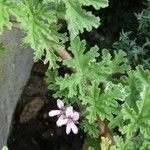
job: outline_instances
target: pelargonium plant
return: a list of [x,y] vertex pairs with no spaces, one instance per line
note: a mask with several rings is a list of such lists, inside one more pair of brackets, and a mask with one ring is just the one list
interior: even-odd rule
[[[120,49],[116,51],[114,49],[110,54],[110,51],[106,49],[101,50],[96,45],[90,49],[87,48],[85,40],[81,40],[78,34],[82,34],[85,30],[90,31],[94,28],[98,28],[100,24],[100,18],[89,11],[87,11],[86,6],[90,6],[97,10],[104,8],[108,6],[108,0],[20,0],[16,1],[12,0],[0,0],[0,31],[2,34],[4,26],[10,29],[13,26],[19,28],[26,34],[23,40],[24,45],[29,44],[34,50],[34,61],[42,60],[44,63],[50,65],[46,74],[47,77],[48,89],[55,91],[53,96],[57,99],[58,110],[50,110],[49,115],[51,117],[55,116],[59,118],[55,124],[59,127],[66,125],[66,134],[72,133],[77,134],[78,130],[82,130],[86,133],[85,142],[82,149],[95,150],[110,150],[150,150],[150,72],[141,66],[136,66],[134,70],[132,68],[129,64],[125,52]],[[66,72],[62,77],[58,72],[60,66],[60,60],[64,67],[70,70],[70,74]],[[67,25],[69,33],[61,32],[64,21]],[[79,119],[79,113],[73,109],[73,105],[78,105],[80,112],[80,122]],[[66,41],[70,45],[68,49],[66,49]],[[150,24],[146,22],[147,28],[150,29]],[[65,107],[64,103],[68,104]]]

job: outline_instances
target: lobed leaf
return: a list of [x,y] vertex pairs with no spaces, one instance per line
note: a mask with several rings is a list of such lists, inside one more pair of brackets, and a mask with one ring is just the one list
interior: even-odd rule
[[133,136],[135,132],[136,132],[139,128],[144,137],[149,139],[150,133],[150,128],[149,130],[150,122],[150,115],[149,117],[150,109],[149,110],[150,102],[150,98],[149,100],[150,94],[150,87],[145,87],[147,86],[143,87],[143,91],[141,91],[141,95],[140,100],[136,101],[137,107],[139,109],[135,110],[126,103],[123,106],[122,112],[124,116],[124,120],[128,120],[129,122],[127,123],[129,124],[124,127],[123,126],[122,132],[127,134],[128,138],[129,137]]
[[83,33],[84,29],[88,30],[86,31],[91,31],[94,26],[96,28],[101,24],[99,23],[100,19],[99,18],[94,16],[91,12],[87,12],[86,10],[82,9],[82,4],[80,4],[80,1],[78,2],[74,0],[72,1],[67,1],[65,2],[66,6],[66,10],[65,19],[66,19],[68,24],[68,28],[70,32],[71,37],[72,39],[76,37],[79,33]]
[[11,1],[5,0],[0,0],[0,34],[2,34],[4,27],[8,27],[6,28],[11,29],[12,24],[11,23],[9,20],[10,14],[12,7],[14,7],[13,3],[9,2]]

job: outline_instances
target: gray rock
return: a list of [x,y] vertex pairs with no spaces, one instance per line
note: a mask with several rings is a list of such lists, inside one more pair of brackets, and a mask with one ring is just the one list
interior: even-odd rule
[[0,42],[3,42],[6,48],[6,50],[4,54],[0,59],[0,148],[1,150],[2,146],[6,144],[7,139],[11,125],[12,117],[17,103],[19,99],[23,89],[29,77],[33,63],[33,50],[30,48],[23,48],[20,46],[23,35],[23,33],[17,29],[13,29],[10,31],[5,29],[3,35],[0,36]]

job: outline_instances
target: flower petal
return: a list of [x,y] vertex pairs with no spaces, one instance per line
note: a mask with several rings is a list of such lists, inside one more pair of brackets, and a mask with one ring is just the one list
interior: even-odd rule
[[64,102],[62,100],[58,99],[57,102],[58,109],[59,107],[60,109],[64,107]]
[[74,112],[72,117],[73,121],[75,121],[79,120],[79,113],[78,112]]
[[60,114],[62,112],[59,110],[53,110],[49,112],[49,116],[52,117]]
[[66,126],[66,132],[67,136],[71,131],[71,127],[69,122]]
[[66,115],[67,117],[71,117],[72,119],[73,113],[73,108],[74,107],[70,106],[66,108]]
[[56,123],[58,127],[62,127],[60,126],[67,124],[68,119],[64,119],[64,115],[61,115],[58,119]]
[[78,129],[76,125],[75,126],[74,122],[70,122],[70,126],[74,134],[77,134],[78,133]]

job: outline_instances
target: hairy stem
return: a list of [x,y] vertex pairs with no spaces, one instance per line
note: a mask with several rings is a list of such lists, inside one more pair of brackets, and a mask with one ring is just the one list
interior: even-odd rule
[[20,29],[20,24],[13,19],[11,18],[8,20],[12,23],[12,27]]
[[100,134],[100,135],[109,139],[110,140],[112,145],[116,144],[115,143],[111,132],[107,125],[106,121],[104,120],[103,122],[100,118],[100,117],[97,116],[97,122],[99,126]]
[[58,55],[63,59],[71,59],[72,58],[70,54],[64,49],[55,49],[55,51],[57,54]]

